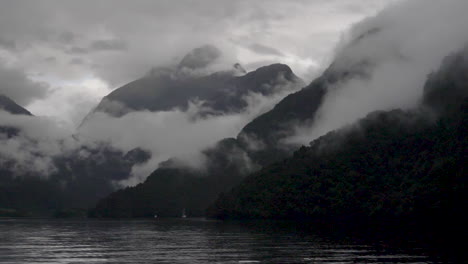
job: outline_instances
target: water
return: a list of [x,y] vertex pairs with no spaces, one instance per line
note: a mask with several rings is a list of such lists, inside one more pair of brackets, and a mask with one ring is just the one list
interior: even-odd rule
[[437,263],[426,255],[416,251],[409,253],[368,244],[333,239],[326,236],[302,232],[300,228],[294,228],[265,223],[229,223],[187,218],[189,219],[119,220],[73,220],[39,219],[0,219],[0,263],[177,263],[341,263]]

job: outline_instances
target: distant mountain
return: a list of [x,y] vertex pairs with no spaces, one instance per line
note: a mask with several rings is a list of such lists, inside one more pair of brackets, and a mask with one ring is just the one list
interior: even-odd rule
[[409,111],[396,110],[385,112],[381,111],[372,113],[352,126],[332,132],[315,140],[307,147],[303,147],[286,160],[275,163],[248,177],[238,186],[219,197],[209,210],[211,216],[223,219],[256,218],[281,219],[306,219],[329,224],[341,224],[353,226],[390,225],[402,226],[409,225],[415,228],[421,228],[430,233],[449,234],[464,238],[467,204],[467,156],[468,140],[466,132],[468,128],[468,49],[446,59],[439,70],[429,76],[425,86],[423,101],[419,108]]
[[32,114],[27,110],[18,104],[8,97],[4,95],[0,94],[0,110],[3,110],[12,114],[25,115],[33,116],[32,115]]
[[207,67],[215,62],[221,53],[213,46],[204,46],[194,50],[185,56],[176,68],[155,68],[147,75],[114,90],[101,101],[94,111],[99,112],[105,112],[114,116],[118,117],[132,111],[167,111],[176,108],[184,110],[188,108],[190,102],[199,101],[206,112],[212,114],[238,112],[242,111],[247,105],[245,97],[251,93],[258,93],[262,95],[269,95],[277,92],[280,85],[291,83],[299,87],[303,86],[302,80],[294,74],[287,65],[278,64],[262,67],[247,74],[239,64],[234,64],[230,70],[211,73]]

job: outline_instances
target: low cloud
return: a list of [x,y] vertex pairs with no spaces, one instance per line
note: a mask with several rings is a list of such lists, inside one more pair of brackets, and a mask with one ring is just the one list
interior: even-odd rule
[[283,56],[283,53],[276,49],[271,47],[256,43],[249,46],[247,47],[251,50],[256,53],[264,55]]
[[349,34],[345,36],[341,44],[337,49],[333,67],[337,69],[351,70],[358,65],[362,65],[365,75],[350,79],[327,88],[328,92],[317,114],[315,122],[312,126],[297,126],[295,136],[287,140],[288,143],[305,144],[329,131],[337,129],[351,123],[373,111],[380,110],[388,110],[397,108],[408,109],[417,106],[421,99],[424,84],[428,75],[438,68],[444,57],[459,50],[468,43],[468,31],[464,25],[468,25],[468,18],[463,10],[468,10],[468,2],[463,0],[434,1],[412,0],[398,3],[386,9],[376,16],[367,19],[355,25]]
[[[203,102],[194,100],[190,102],[188,110],[176,109],[168,111],[152,112],[146,111],[130,112],[122,112],[123,116],[114,117],[102,112],[97,112],[90,115],[78,130],[68,122],[61,122],[57,119],[42,117],[23,117],[0,112],[1,126],[17,128],[20,132],[17,136],[9,138],[5,135],[0,136],[0,163],[5,164],[12,161],[14,165],[13,170],[19,175],[32,174],[46,177],[57,170],[53,162],[54,158],[62,156],[69,156],[80,151],[83,147],[104,146],[120,151],[124,154],[136,149],[141,149],[151,154],[151,158],[146,163],[136,165],[128,179],[119,182],[120,185],[133,185],[143,181],[162,162],[175,157],[180,163],[193,168],[203,169],[205,159],[203,151],[213,146],[221,139],[233,137],[250,121],[257,116],[273,108],[273,106],[288,94],[301,88],[301,83],[288,83],[279,75],[278,85],[270,87],[273,94],[266,96],[259,93],[248,93],[243,99],[247,105],[241,112],[229,113],[223,113],[207,110]],[[75,100],[81,96],[75,95],[69,100]],[[108,104],[116,108],[118,105]]]
[[93,41],[90,45],[89,49],[93,51],[123,51],[127,49],[127,47],[126,43],[121,40],[113,39],[109,40],[99,40]]
[[212,146],[222,139],[236,136],[239,131],[250,121],[257,116],[268,111],[285,96],[301,87],[294,83],[288,83],[273,89],[277,92],[270,96],[266,96],[252,92],[243,98],[247,103],[247,107],[240,113],[209,115],[199,115],[203,112],[207,112],[202,102],[192,101],[186,111],[175,109],[171,111],[152,112],[144,111],[128,113],[121,117],[113,117],[101,112],[95,113],[89,117],[78,132],[79,140],[108,142],[111,146],[124,152],[139,148],[151,153],[151,158],[147,163],[133,167],[132,177],[120,184],[127,185],[133,185],[142,181],[153,171],[157,168],[160,162],[175,157],[181,162],[188,166],[200,169],[204,166],[204,159],[202,151]]
[[0,133],[0,166],[4,168],[10,168],[17,175],[33,175],[37,177],[48,178],[46,177],[57,170],[52,161],[55,156],[60,155],[77,148],[79,145],[71,136],[73,131],[53,119],[40,117],[21,115],[14,115],[0,110],[0,120],[3,127],[13,128],[19,131],[18,135],[10,137]]

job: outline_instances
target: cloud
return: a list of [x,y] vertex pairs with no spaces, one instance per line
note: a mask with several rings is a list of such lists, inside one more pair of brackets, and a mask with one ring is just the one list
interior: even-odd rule
[[84,61],[80,58],[73,58],[70,62],[70,64],[79,65],[85,64],[84,63]]
[[63,43],[66,44],[70,44],[75,42],[77,38],[77,36],[72,32],[68,31],[64,31],[64,32],[58,34],[58,41]]
[[4,39],[0,37],[0,47],[1,47],[8,50],[14,50],[16,47],[16,43],[12,40]]
[[463,0],[434,1],[413,0],[398,3],[386,9],[374,17],[369,18],[355,25],[349,34],[345,36],[342,43],[338,46],[333,67],[347,69],[359,64],[366,65],[365,70],[367,76],[360,76],[340,83],[328,88],[328,93],[318,113],[313,126],[298,126],[295,136],[286,141],[297,144],[305,144],[329,131],[336,129],[351,123],[373,111],[380,110],[388,110],[397,108],[406,109],[416,107],[421,99],[424,84],[428,75],[438,68],[444,57],[462,49],[468,42],[468,31],[464,25],[468,24],[468,18],[463,10],[468,10],[468,2]]
[[95,51],[123,51],[127,49],[127,47],[126,43],[120,40],[115,39],[112,39],[108,40],[99,40],[93,41],[90,45],[89,49]]
[[[28,154],[41,153],[40,157],[49,157],[71,148],[56,142],[66,142],[74,127],[111,90],[140,77],[154,67],[176,65],[188,51],[204,44],[211,44],[220,48],[231,63],[239,61],[243,65],[250,65],[247,70],[273,62],[287,63],[295,72],[308,77],[314,76],[328,58],[332,46],[338,41],[340,33],[353,23],[365,16],[373,13],[392,0],[336,0],[332,1],[312,0],[297,0],[287,1],[273,0],[239,1],[217,0],[195,1],[187,0],[175,1],[125,0],[75,1],[43,0],[45,1],[1,1],[0,6],[0,34],[3,43],[0,47],[0,57],[8,67],[1,65],[0,74],[11,73],[11,83],[24,83],[8,90],[8,95],[35,113],[56,118],[46,118],[49,129],[68,130],[54,137],[39,137],[33,133],[25,134],[14,141],[2,142],[12,147],[9,151],[25,150]],[[128,150],[135,147],[149,148],[153,154],[152,160],[143,166],[134,168],[135,183],[155,168],[158,162],[173,156],[198,155],[200,150],[222,138],[236,135],[240,128],[255,116],[269,109],[286,94],[285,90],[272,97],[264,97],[254,94],[244,99],[250,103],[246,111],[236,114],[193,118],[193,113],[199,110],[196,101],[188,111],[175,110],[159,113],[137,112],[118,118],[97,115],[80,133],[80,142],[74,142],[73,146],[102,140],[107,141],[123,150]],[[32,89],[41,81],[50,85],[48,89]],[[20,122],[34,131],[35,122]],[[26,165],[35,155],[25,155],[23,160]],[[220,65],[214,65],[212,70],[219,69]],[[55,58],[54,62],[43,58]],[[192,156],[185,161],[197,159]],[[57,124],[51,125],[52,119]]]
[[[301,77],[312,78],[329,56],[331,47],[338,41],[340,33],[352,23],[374,12],[393,0],[337,0],[333,1],[311,0],[293,0],[289,1],[273,0],[238,1],[218,0],[208,0],[197,2],[189,0],[173,1],[152,1],[148,0],[128,1],[120,0],[74,1],[45,0],[41,1],[1,1],[0,6],[0,44],[0,57],[5,57],[9,63],[33,79],[39,79],[53,87],[59,87],[62,82],[83,82],[83,78],[106,82],[110,91],[140,77],[153,67],[173,65],[180,61],[183,55],[195,47],[208,43],[218,47],[236,62],[252,66],[248,71],[268,63],[286,63]],[[51,93],[41,104],[48,105],[57,100]],[[87,64],[69,64],[77,56]],[[58,109],[50,112],[38,113],[48,115],[62,115]],[[42,58],[55,57],[55,63],[46,63]],[[46,105],[42,109],[51,109]]]
[[247,47],[254,52],[259,53],[257,54],[267,55],[282,56],[283,54],[278,50],[274,48],[260,44],[256,43],[253,44]]
[[88,50],[84,48],[80,47],[73,46],[66,50],[66,53],[72,54],[76,55],[74,54],[84,54],[88,53]]
[[111,146],[124,152],[137,148],[150,152],[152,157],[147,163],[133,167],[132,178],[121,183],[125,185],[133,185],[142,181],[153,171],[158,167],[159,163],[174,157],[188,166],[199,168],[203,167],[203,159],[202,151],[213,145],[222,139],[236,136],[239,131],[250,121],[257,116],[269,110],[286,95],[300,88],[296,83],[285,83],[271,88],[277,92],[269,96],[255,93],[251,93],[243,98],[248,106],[240,113],[208,115],[200,115],[201,112],[207,112],[202,102],[192,101],[187,110],[175,109],[170,111],[152,112],[145,111],[135,112],[130,112],[121,117],[113,117],[101,112],[96,113],[89,117],[79,130],[78,135],[81,140],[89,141],[108,142]]
[[14,100],[21,105],[25,105],[29,103],[38,98],[42,98],[47,95],[48,89],[47,85],[40,83],[35,82],[31,80],[19,69],[13,68],[3,64],[0,57],[0,94],[4,94]]
[[[187,110],[177,109],[158,112],[141,111],[137,112],[126,112],[120,117],[113,117],[101,112],[94,113],[87,117],[86,122],[76,130],[76,124],[65,121],[70,120],[80,120],[70,116],[64,120],[48,117],[34,117],[28,118],[11,115],[5,112],[0,112],[1,126],[17,128],[21,133],[14,137],[0,136],[0,163],[4,164],[14,161],[15,166],[13,170],[19,175],[34,173],[42,177],[49,175],[57,170],[53,161],[58,157],[66,157],[86,146],[105,146],[120,151],[124,154],[136,149],[141,149],[151,154],[151,159],[146,163],[137,165],[133,168],[131,177],[119,183],[125,185],[133,185],[142,181],[164,161],[175,156],[183,165],[201,169],[204,165],[204,156],[202,151],[212,146],[222,139],[235,136],[247,123],[257,116],[269,110],[286,95],[301,88],[301,83],[290,83],[284,80],[280,74],[278,83],[268,89],[274,93],[267,96],[257,93],[249,93],[241,99],[246,102],[246,106],[241,112],[229,113],[224,113],[213,111],[208,111],[202,101],[192,100]],[[51,93],[65,93],[54,97],[62,99],[54,103],[56,108],[72,113],[69,102],[74,100],[74,105],[82,104],[80,116],[93,104],[86,100],[89,96],[78,93],[65,92],[61,89],[52,89]],[[106,106],[115,110],[124,111],[120,105],[109,102]]]
[[65,153],[79,146],[72,137],[72,130],[53,119],[40,117],[21,115],[14,115],[0,110],[0,115],[1,125],[5,127],[15,128],[20,131],[18,135],[10,138],[0,133],[0,166],[4,168],[11,167],[7,164],[13,164],[12,170],[18,175],[33,175],[37,177],[48,178],[46,177],[57,170],[52,161],[54,156]]

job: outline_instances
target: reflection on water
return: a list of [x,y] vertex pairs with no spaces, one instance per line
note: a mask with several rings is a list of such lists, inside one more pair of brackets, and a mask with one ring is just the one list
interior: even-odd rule
[[200,219],[166,219],[144,220],[65,220],[43,219],[0,219],[0,263],[435,263],[423,254],[411,254],[386,250],[367,245],[333,240],[328,238],[310,234],[303,234],[299,229],[279,227],[263,223],[225,223]]

